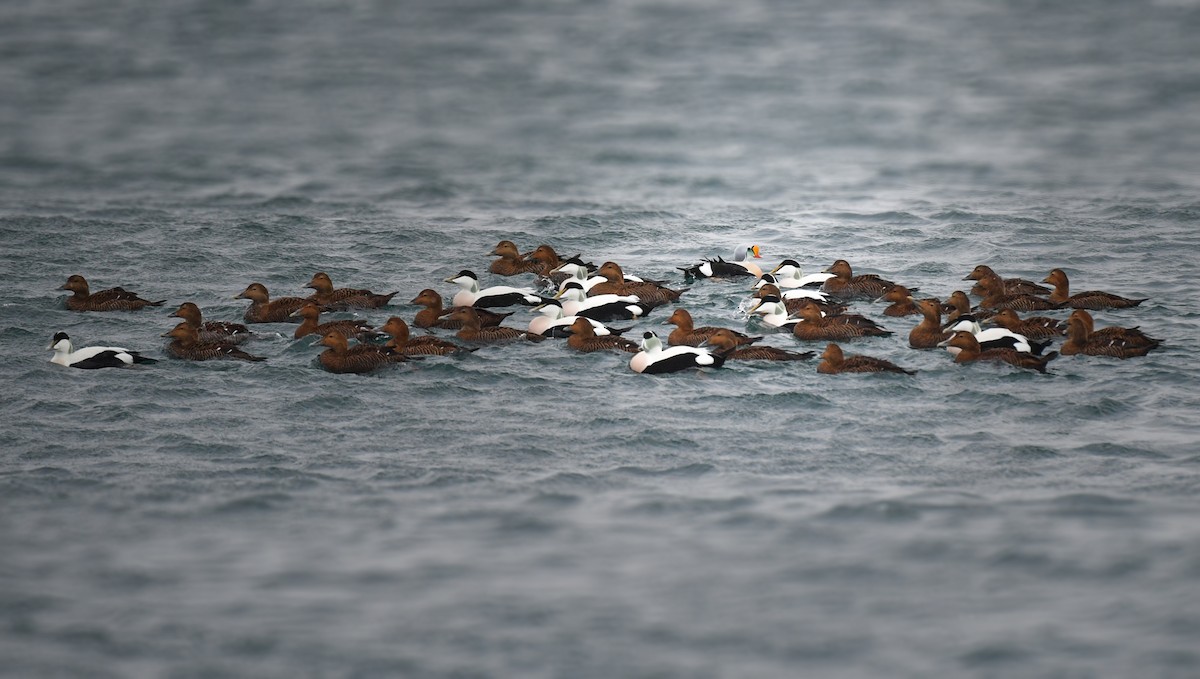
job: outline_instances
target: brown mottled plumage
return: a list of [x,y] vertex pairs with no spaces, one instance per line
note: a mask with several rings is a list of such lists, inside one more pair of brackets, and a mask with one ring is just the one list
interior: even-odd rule
[[736,332],[723,328],[719,328],[708,338],[706,345],[713,347],[712,352],[731,360],[800,361],[812,358],[815,352],[795,352],[775,347],[764,345],[745,345],[740,343],[741,339]]
[[627,282],[620,266],[613,261],[603,263],[596,273],[608,280],[598,283],[587,291],[588,296],[594,296],[604,294],[631,295],[637,295],[642,303],[656,306],[678,300],[680,296],[687,289],[677,290],[669,289],[650,282]]
[[881,297],[895,284],[874,274],[869,274],[854,276],[850,265],[845,259],[839,259],[823,272],[835,274],[833,278],[826,280],[822,286],[822,290],[829,295],[840,300],[860,299],[869,300],[875,300]]
[[203,321],[201,311],[197,305],[191,302],[184,302],[171,316],[180,318],[190,326],[197,330],[199,342],[222,342],[230,344],[238,344],[254,336],[244,324],[215,321]]
[[916,349],[925,349],[936,348],[940,342],[949,339],[952,333],[943,330],[941,320],[941,304],[935,299],[914,300],[915,306],[922,315],[922,321],[909,332],[909,346]]
[[[417,312],[414,318],[413,325],[420,328],[430,328],[435,327],[447,329],[457,329],[462,327],[461,321],[452,321],[445,317],[459,307],[443,310],[443,299],[439,293],[432,289],[424,289],[409,302],[413,304],[423,305],[425,308]],[[509,316],[514,312],[498,313],[479,308],[475,308],[482,327],[498,326],[503,319]]]
[[349,320],[336,320],[320,323],[320,317],[321,309],[314,302],[308,302],[290,315],[304,319],[294,332],[294,340],[313,334],[321,336],[334,332],[348,338],[365,339],[372,337],[378,334],[366,321],[357,319]]
[[305,287],[313,289],[317,291],[307,299],[328,309],[365,308],[378,308],[386,305],[398,292],[393,292],[384,294],[374,293],[369,290],[363,289],[341,288],[335,289],[329,276],[324,272],[317,272]]
[[822,316],[819,307],[811,302],[801,306],[796,315],[801,319],[793,328],[794,337],[804,340],[841,340],[872,336],[890,336],[891,332],[881,327],[873,321],[857,314],[844,314],[833,316]]
[[894,317],[900,317],[917,314],[921,313],[914,302],[909,289],[902,285],[896,284],[883,295],[880,299],[891,303],[884,309],[882,313],[887,316]]
[[248,323],[298,322],[296,318],[290,315],[304,305],[308,300],[297,297],[283,297],[271,300],[267,288],[260,283],[252,283],[240,294],[235,297],[249,299],[253,302],[244,313],[244,320]]
[[357,344],[351,348],[346,337],[334,331],[323,336],[319,344],[329,347],[318,356],[319,364],[326,370],[333,373],[364,373],[407,360],[404,356],[396,353],[387,347],[370,344]]
[[166,300],[151,301],[140,298],[137,294],[118,287],[91,293],[89,289],[89,284],[83,276],[75,274],[70,276],[65,284],[59,288],[74,293],[65,302],[66,308],[73,311],[128,311],[139,310],[147,306],[161,306]]
[[947,325],[955,323],[962,315],[972,315],[980,322],[994,315],[995,311],[978,307],[973,308],[966,293],[960,290],[955,290],[946,300],[943,304],[942,309],[947,314],[946,321]]
[[1017,367],[1036,370],[1044,373],[1048,362],[1058,356],[1058,352],[1051,352],[1042,356],[1036,356],[1030,353],[1022,352],[1009,348],[995,348],[982,350],[978,341],[972,333],[964,331],[957,331],[945,344],[950,347],[954,347],[959,350],[954,359],[956,363],[965,363],[984,360],[1005,362]]
[[543,269],[544,265],[540,262],[524,258],[514,243],[509,240],[501,240],[489,254],[499,257],[492,261],[489,267],[489,271],[494,274],[504,276],[510,276],[528,273],[540,273]]
[[825,349],[817,368],[817,373],[828,374],[837,374],[845,372],[866,373],[892,372],[912,375],[917,372],[904,369],[887,360],[863,355],[845,355],[839,345],[830,342]]
[[1063,304],[1025,293],[1010,294],[1005,292],[1003,282],[998,278],[985,278],[979,281],[984,290],[984,296],[978,305],[984,308],[997,310],[1010,309],[1021,311],[1033,311],[1062,308]]
[[408,325],[402,318],[394,316],[389,318],[385,324],[379,328],[380,332],[390,335],[391,339],[384,345],[389,347],[396,353],[408,356],[423,355],[450,355],[474,351],[474,348],[469,349],[432,335],[425,335],[412,337]]
[[1065,321],[1048,317],[1040,316],[1028,317],[1022,320],[1017,313],[1010,309],[1002,309],[990,319],[991,323],[1032,339],[1048,339],[1062,336],[1066,330],[1066,325]]
[[1070,316],[1080,318],[1085,324],[1090,336],[1117,339],[1131,346],[1158,346],[1163,341],[1147,335],[1137,327],[1127,328],[1116,326],[1112,326],[1096,329],[1094,319],[1088,311],[1081,309],[1074,309]]
[[220,359],[231,359],[255,362],[267,360],[265,358],[249,354],[231,343],[217,342],[200,342],[197,330],[185,321],[178,324],[173,329],[161,336],[173,338],[166,348],[167,353],[176,358],[198,361]]
[[640,350],[639,344],[618,335],[597,336],[592,325],[588,319],[579,317],[571,325],[571,333],[567,338],[567,346],[577,351],[584,352],[591,352],[614,349],[637,354]]
[[1054,285],[1055,289],[1048,299],[1067,307],[1083,309],[1128,308],[1136,306],[1149,298],[1134,299],[1122,297],[1111,293],[1099,291],[1086,291],[1072,295],[1069,291],[1069,281],[1066,273],[1061,269],[1055,268],[1043,281]]
[[[667,341],[668,345],[677,345],[698,346],[724,327],[706,326],[695,328],[692,316],[685,308],[676,308],[671,316],[663,323],[677,326],[668,336]],[[746,345],[761,339],[761,337],[752,337],[740,332],[729,330],[732,335],[738,339],[738,344]]]
[[1073,313],[1068,320],[1067,338],[1060,349],[1062,355],[1074,355],[1079,354],[1114,357],[1123,359],[1131,357],[1143,356],[1159,346],[1159,342],[1141,335],[1141,340],[1137,336],[1127,337],[1118,333],[1112,333],[1101,335],[1090,330],[1087,320]]
[[[1043,296],[1051,293],[1050,289],[1029,280],[1018,278],[1002,278],[987,265],[979,264],[962,280],[971,280],[980,281],[986,278],[993,278],[1001,282],[1004,292],[1008,294],[1027,294]],[[978,283],[972,288],[971,293],[981,296],[984,294],[984,287]]]
[[476,309],[472,307],[455,307],[447,317],[449,321],[461,323],[461,327],[456,334],[458,338],[468,342],[485,343],[498,343],[527,338],[527,333],[514,328],[499,326],[481,326],[479,315]]

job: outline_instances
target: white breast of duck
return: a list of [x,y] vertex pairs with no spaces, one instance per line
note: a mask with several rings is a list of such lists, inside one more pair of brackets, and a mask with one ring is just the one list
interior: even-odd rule
[[83,369],[93,369],[130,366],[136,363],[156,363],[156,359],[151,359],[141,356],[138,352],[129,350],[123,347],[101,346],[84,347],[74,351],[71,341],[66,333],[60,332],[55,334],[48,348],[53,349],[55,353],[50,362],[58,365]]
[[661,374],[694,368],[709,367],[720,367],[724,362],[724,358],[713,354],[705,349],[687,346],[674,346],[664,349],[661,341],[655,333],[647,331],[643,336],[641,343],[641,350],[630,359],[630,366],[635,372],[649,374]]
[[774,277],[777,286],[781,288],[787,288],[820,287],[827,279],[835,277],[835,274],[824,272],[804,275],[798,261],[791,259],[785,259],[770,272]]

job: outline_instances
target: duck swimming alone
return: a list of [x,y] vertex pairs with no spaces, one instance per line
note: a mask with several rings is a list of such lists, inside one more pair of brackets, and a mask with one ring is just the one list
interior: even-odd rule
[[507,286],[496,286],[480,289],[476,274],[469,270],[462,270],[453,277],[445,279],[445,282],[458,284],[461,290],[455,294],[452,302],[455,307],[471,306],[481,308],[505,307],[515,305],[538,306],[546,301],[531,288],[518,288]]
[[66,308],[73,311],[128,311],[139,310],[147,306],[162,306],[166,300],[151,301],[140,298],[136,293],[130,292],[118,287],[91,293],[86,279],[80,275],[71,275],[63,286],[58,289],[71,291],[73,294],[65,300]]
[[157,360],[141,356],[140,352],[129,350],[123,347],[103,346],[84,347],[74,351],[71,340],[65,332],[58,332],[53,337],[47,349],[53,349],[55,353],[50,362],[62,366],[83,369],[96,369],[114,367],[125,367],[135,364],[157,364]]
[[327,309],[370,308],[378,308],[386,305],[398,292],[393,292],[384,294],[374,293],[370,290],[362,289],[343,288],[335,289],[329,276],[324,272],[317,272],[306,286],[317,291],[307,299]]
[[1111,308],[1128,308],[1137,306],[1149,298],[1134,299],[1122,297],[1111,293],[1099,291],[1087,291],[1071,295],[1069,291],[1069,281],[1066,273],[1061,269],[1056,268],[1042,281],[1052,284],[1055,288],[1048,299],[1061,305],[1079,309],[1089,309],[1093,310]]
[[705,349],[686,346],[676,346],[665,349],[655,333],[648,331],[644,333],[639,352],[632,357],[629,365],[635,372],[649,374],[663,374],[696,368],[721,367],[725,361],[724,357],[712,353]]
[[232,344],[238,344],[256,337],[244,324],[217,321],[203,321],[202,312],[194,302],[184,302],[171,316],[178,317],[196,329],[201,342],[224,342]]
[[251,284],[235,298],[249,299],[253,302],[244,313],[244,320],[248,323],[270,323],[297,322],[297,318],[290,315],[309,301],[305,298],[293,297],[283,297],[272,300],[266,287],[262,284],[257,282]]
[[737,345],[747,345],[763,338],[750,336],[730,329],[711,326],[695,327],[691,314],[685,309],[681,307],[675,309],[673,313],[663,324],[674,324],[676,328],[668,335],[667,341],[668,345],[678,345],[699,346],[718,332],[724,330],[737,339]]
[[917,372],[907,370],[887,360],[863,355],[845,355],[840,346],[834,343],[829,343],[822,354],[820,362],[817,367],[817,372],[823,374],[838,374],[846,372],[861,373],[870,373],[891,372],[911,375]]
[[701,263],[690,267],[676,267],[684,272],[685,278],[717,278],[751,276],[758,278],[763,275],[762,269],[751,259],[761,259],[760,249],[758,245],[739,246],[735,251],[734,261],[727,261],[720,257],[714,259],[704,258]]
[[746,345],[740,344],[741,338],[735,332],[725,328],[719,328],[700,347],[712,347],[712,351],[728,360],[800,361],[811,359],[815,352],[794,352],[775,347],[764,345]]
[[200,342],[197,330],[186,322],[181,322],[170,331],[161,336],[173,339],[166,347],[167,354],[180,359],[197,361],[225,359],[243,360],[253,362],[265,361],[265,358],[249,354],[233,344],[221,342]]

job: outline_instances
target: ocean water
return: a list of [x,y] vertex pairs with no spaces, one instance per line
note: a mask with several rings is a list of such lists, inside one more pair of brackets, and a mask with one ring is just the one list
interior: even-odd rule
[[[0,401],[0,677],[1200,677],[1200,406],[1195,279],[1200,247],[1200,2],[817,2],[670,0],[81,2],[0,6],[0,341],[6,398]],[[896,333],[844,346],[918,370],[918,375],[817,375],[814,363],[748,364],[668,376],[635,375],[622,354],[575,355],[557,342],[486,347],[464,358],[431,358],[368,376],[326,374],[313,362],[320,349],[273,324],[248,349],[269,359],[261,364],[171,361],[162,353],[172,305],[194,300],[209,319],[239,320],[246,303],[233,297],[255,280],[279,296],[300,294],[314,271],[328,271],[336,284],[399,293],[390,308],[346,314],[376,322],[417,311],[405,301],[466,267],[491,284],[529,283],[484,274],[500,238],[529,250],[541,242],[684,287],[679,268],[757,242],[768,265],[793,257],[812,273],[839,259],[944,298],[977,263],[1034,280],[1061,266],[1079,289],[1150,298],[1137,309],[1095,313],[1100,325],[1138,326],[1166,342],[1144,359],[1061,357],[1045,376],[1000,365],[956,366],[945,353],[907,348],[912,319],[883,318],[881,304],[854,305]],[[122,344],[163,360],[134,370],[77,371],[50,365],[46,343],[59,330],[83,344]],[[168,305],[135,313],[69,313],[58,286],[76,272],[100,288],[122,285]],[[745,282],[695,281],[680,302],[699,322],[765,331],[741,314]],[[767,334],[764,344],[820,351],[785,334]],[[661,308],[634,327],[666,333]]]

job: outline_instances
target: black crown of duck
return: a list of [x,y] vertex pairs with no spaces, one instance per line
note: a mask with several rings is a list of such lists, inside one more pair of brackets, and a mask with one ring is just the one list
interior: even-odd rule
[[66,308],[75,311],[128,311],[139,310],[148,306],[162,306],[166,300],[152,301],[143,299],[135,293],[118,287],[91,293],[86,279],[81,275],[76,274],[69,277],[66,283],[59,288],[74,293],[65,300]]
[[317,272],[306,286],[317,291],[308,298],[317,304],[330,309],[365,308],[377,308],[387,305],[398,292],[380,294],[364,289],[342,288],[335,288],[329,276],[324,272]]

